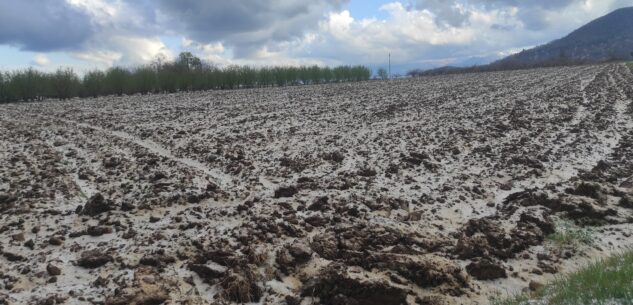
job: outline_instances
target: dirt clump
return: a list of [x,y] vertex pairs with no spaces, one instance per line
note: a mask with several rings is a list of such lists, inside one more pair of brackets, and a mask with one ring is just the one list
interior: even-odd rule
[[58,267],[52,264],[48,264],[46,268],[47,272],[50,276],[57,276],[61,275],[61,269]]
[[77,261],[77,265],[89,269],[93,269],[101,267],[109,262],[113,261],[113,257],[108,254],[104,253],[99,249],[95,249],[93,250],[89,250],[82,253],[80,257]]
[[83,207],[81,213],[85,215],[92,216],[93,217],[114,209],[112,202],[106,200],[99,192],[89,198],[87,202]]
[[444,294],[454,296],[462,296],[470,286],[468,277],[461,267],[452,261],[432,254],[407,256],[391,254],[376,254],[367,257],[363,265],[366,270],[370,270],[374,269],[394,272],[403,278],[421,287],[434,289]]
[[135,305],[161,305],[169,302],[169,291],[174,289],[174,283],[164,278],[155,270],[150,267],[140,267],[135,270],[133,281],[124,285],[112,296],[106,298],[105,305],[122,305],[126,304]]
[[308,262],[312,258],[313,251],[310,246],[303,242],[299,241],[296,241],[289,245],[288,245],[277,251],[276,256],[276,262],[282,272],[287,273],[291,270],[293,270],[295,266],[301,265]]
[[209,284],[213,284],[217,283],[220,278],[224,275],[224,271],[213,268],[205,264],[188,264],[188,268],[195,273],[205,282]]
[[263,290],[259,285],[259,276],[251,270],[250,267],[237,267],[229,270],[221,280],[219,285],[223,288],[220,294],[222,299],[239,303],[244,303],[259,302],[259,301],[263,294]]
[[466,269],[469,274],[479,280],[492,280],[500,278],[507,278],[507,274],[505,268],[499,263],[493,261],[489,259],[482,259],[472,262],[466,266]]
[[548,208],[555,213],[562,213],[565,217],[570,218],[581,224],[592,224],[594,225],[620,222],[614,217],[618,215],[617,211],[612,208],[606,207],[602,204],[604,196],[599,186],[585,183],[581,183],[574,189],[567,189],[567,192],[577,196],[560,196],[557,198],[551,198],[545,193],[534,190],[530,190],[514,193],[508,196],[504,202],[506,211],[516,210],[517,206],[530,207],[539,206]]
[[345,275],[343,271],[338,270],[334,268],[329,268],[324,271],[316,278],[307,283],[301,294],[304,297],[315,297],[319,299],[319,304],[338,305],[407,305],[407,291],[399,288],[390,286],[385,281],[368,281],[355,279]]
[[274,195],[275,198],[279,198],[292,197],[297,193],[298,193],[298,189],[294,186],[282,186],[275,190]]
[[176,260],[174,257],[162,254],[155,254],[151,255],[146,255],[142,257],[139,261],[140,266],[141,265],[157,267],[164,267],[168,265],[172,264],[176,262]]

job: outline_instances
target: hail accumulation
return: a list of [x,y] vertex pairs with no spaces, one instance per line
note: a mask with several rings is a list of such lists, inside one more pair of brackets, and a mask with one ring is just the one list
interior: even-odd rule
[[[0,105],[0,304],[324,304],[392,305],[409,304],[486,304],[490,295],[537,288],[557,273],[572,270],[588,260],[633,246],[633,73],[622,64],[444,76],[392,81],[103,98]],[[547,237],[565,225],[591,232],[594,242],[578,245],[554,245]]]

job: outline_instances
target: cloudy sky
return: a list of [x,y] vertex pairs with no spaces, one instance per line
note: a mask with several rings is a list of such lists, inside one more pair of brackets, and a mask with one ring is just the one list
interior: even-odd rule
[[615,9],[633,5],[633,0],[368,0],[66,0],[0,0],[0,69],[5,70],[31,66],[44,70],[53,70],[60,66],[72,67],[80,72],[95,68],[105,68],[115,65],[130,66],[150,62],[158,56],[170,59],[182,51],[190,51],[213,64],[286,65],[311,64],[331,65],[346,64],[362,64],[374,67],[385,65],[390,52],[395,66],[401,69],[456,64],[480,63],[561,37],[580,26]]

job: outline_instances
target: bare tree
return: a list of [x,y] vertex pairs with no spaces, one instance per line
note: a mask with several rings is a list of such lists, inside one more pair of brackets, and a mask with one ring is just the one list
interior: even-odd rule
[[381,79],[384,80],[388,79],[388,73],[386,69],[381,67],[382,68],[379,68],[377,72],[377,76]]

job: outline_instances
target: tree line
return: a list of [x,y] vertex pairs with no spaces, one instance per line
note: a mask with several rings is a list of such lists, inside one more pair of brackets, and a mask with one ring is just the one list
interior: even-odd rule
[[337,82],[346,82],[370,80],[372,70],[363,66],[340,66],[332,68],[317,66],[255,67],[232,65],[221,68],[206,63],[188,52],[183,52],[173,61],[158,60],[151,64],[130,68],[114,67],[105,71],[93,70],[80,77],[71,68],[61,68],[52,73],[43,73],[32,68],[4,73],[0,71],[0,103],[41,100],[49,98],[66,99],[77,97],[94,97],[110,95],[125,95],[156,93],[171,93],[185,91],[215,90],[315,84]]

